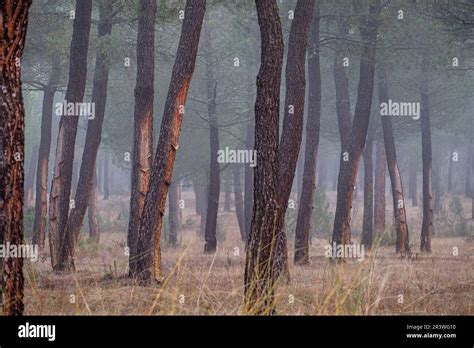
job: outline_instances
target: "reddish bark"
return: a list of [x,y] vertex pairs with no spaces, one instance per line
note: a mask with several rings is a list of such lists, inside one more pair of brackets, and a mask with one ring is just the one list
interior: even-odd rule
[[[396,252],[400,252],[403,255],[410,251],[409,246],[409,231],[407,223],[405,203],[403,187],[397,160],[396,150],[392,124],[389,116],[382,116],[382,123],[386,156],[388,169],[390,175],[392,190],[394,217],[396,232]],[[384,103],[388,102],[389,98],[386,72],[383,66],[380,64],[378,76],[379,78],[378,84],[379,100],[380,103]]]
[[[24,110],[21,83],[21,67],[19,63],[22,57],[26,35],[29,9],[32,1],[1,1],[0,6],[0,144],[0,243],[7,243],[18,246],[23,244],[23,209],[22,205],[24,192]],[[2,271],[1,288],[3,311],[3,315],[11,316],[22,315],[24,310],[23,297],[24,284],[23,267],[23,257],[12,257],[1,260]]]
[[172,175],[176,155],[179,145],[179,138],[189,86],[193,75],[201,30],[206,4],[206,0],[187,0],[184,20],[174,66],[172,72],[171,80],[165,105],[156,154],[152,166],[149,187],[145,200],[144,211],[139,230],[137,248],[138,252],[137,263],[137,274],[142,281],[154,279],[160,281],[162,277],[161,260],[161,231],[163,220],[165,204]]
[[137,271],[138,252],[137,248],[138,238],[138,233],[145,203],[145,198],[149,184],[153,150],[153,111],[154,89],[154,38],[156,7],[156,1],[140,0],[140,12],[137,37],[137,75],[135,91],[134,132],[134,138],[132,158],[131,189],[130,212],[127,242],[129,249],[129,276],[135,276]]

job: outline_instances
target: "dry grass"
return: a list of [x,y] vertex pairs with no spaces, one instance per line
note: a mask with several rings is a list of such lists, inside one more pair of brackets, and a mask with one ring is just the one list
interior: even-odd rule
[[[193,209],[186,208],[183,221],[194,221],[194,225],[188,224],[181,231],[182,239],[180,247],[175,249],[165,248],[163,254],[164,269],[167,276],[163,284],[145,287],[139,286],[126,277],[128,261],[124,251],[126,237],[125,232],[104,232],[98,248],[86,242],[81,243],[77,259],[78,272],[72,275],[56,274],[51,271],[48,254],[44,254],[36,264],[29,264],[25,267],[26,283],[26,315],[72,314],[117,315],[177,314],[190,315],[226,315],[239,314],[242,301],[244,261],[245,257],[238,233],[234,214],[224,213],[218,216],[226,231],[226,241],[220,244],[216,255],[203,255],[203,241],[195,234],[199,224],[199,217],[193,215]],[[474,243],[458,238],[434,238],[432,255],[419,255],[413,260],[400,260],[390,247],[382,247],[366,256],[364,262],[350,261],[335,266],[324,257],[325,239],[313,240],[311,247],[311,265],[303,267],[290,266],[291,278],[290,284],[280,287],[277,292],[277,314],[306,315],[323,315],[342,314],[361,315],[384,314],[446,314],[472,315],[474,311],[474,275],[473,271]],[[123,203],[113,201],[109,203],[101,202],[102,211],[114,212],[112,208],[104,209],[105,203],[110,208]],[[452,256],[453,247],[459,248],[459,256]],[[290,260],[292,260],[292,246],[290,242]],[[417,245],[415,229],[413,244]]]

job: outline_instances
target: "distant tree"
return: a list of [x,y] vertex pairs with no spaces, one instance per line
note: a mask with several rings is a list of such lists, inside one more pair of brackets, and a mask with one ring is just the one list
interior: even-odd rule
[[422,72],[420,90],[420,97],[421,103],[420,107],[421,111],[422,155],[422,161],[423,167],[422,171],[423,175],[423,219],[421,233],[421,239],[420,250],[429,253],[431,252],[431,241],[433,233],[433,202],[432,185],[432,156],[431,133],[430,111],[429,90],[429,52],[425,49],[423,53],[422,64]]

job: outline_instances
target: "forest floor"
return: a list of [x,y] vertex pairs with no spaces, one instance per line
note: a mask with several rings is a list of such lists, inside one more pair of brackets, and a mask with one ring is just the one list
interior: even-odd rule
[[[45,252],[36,263],[27,262],[25,269],[25,302],[27,315],[134,315],[160,314],[167,315],[230,315],[239,314],[242,302],[245,255],[234,212],[220,213],[219,224],[225,231],[225,240],[220,242],[216,255],[203,255],[203,241],[198,234],[200,217],[194,213],[189,192],[183,194],[186,204],[183,214],[180,245],[176,248],[163,248],[162,256],[165,279],[161,285],[139,286],[126,276],[128,271],[128,258],[125,251],[127,217],[121,215],[128,202],[117,197],[109,201],[100,201],[101,223],[101,241],[98,247],[83,237],[78,248],[77,263],[78,271],[74,274],[56,274],[51,269],[49,255]],[[412,258],[403,260],[395,254],[393,246],[384,246],[366,254],[363,261],[352,260],[339,264],[332,263],[324,255],[326,239],[312,239],[309,266],[293,266],[293,243],[289,241],[291,282],[277,289],[277,313],[283,315],[344,315],[405,314],[474,315],[474,241],[464,238],[436,237],[433,241],[433,251],[431,255],[414,254]],[[413,250],[419,250],[415,230],[413,245]],[[457,248],[459,255],[453,255],[453,248]]]

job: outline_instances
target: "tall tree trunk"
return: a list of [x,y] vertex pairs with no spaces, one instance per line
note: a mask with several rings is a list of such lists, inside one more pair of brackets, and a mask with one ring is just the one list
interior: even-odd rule
[[45,245],[47,210],[48,205],[47,196],[49,159],[51,143],[52,120],[54,97],[61,73],[59,59],[56,55],[52,62],[50,79],[47,86],[43,91],[42,117],[41,120],[41,134],[37,168],[36,179],[35,217],[33,231],[33,244],[39,245],[39,248],[43,249]]
[[276,244],[274,249],[273,264],[275,276],[283,276],[289,280],[287,241],[285,227],[285,217],[291,192],[302,140],[304,118],[306,81],[305,76],[306,51],[315,2],[314,0],[299,0],[296,5],[295,16],[290,29],[288,53],[285,75],[286,85],[285,106],[282,133],[278,149],[278,172],[279,210],[277,214],[276,229]]
[[421,96],[421,103],[420,107],[421,119],[422,147],[422,161],[423,167],[422,171],[423,175],[423,218],[421,236],[420,250],[423,252],[431,253],[431,241],[433,233],[432,178],[432,156],[431,133],[429,101],[429,60],[428,51],[423,53],[421,86],[420,90]]
[[[400,252],[403,254],[409,251],[409,231],[407,223],[403,187],[397,160],[393,129],[390,116],[382,116],[382,123],[387,163],[391,181],[393,202],[394,216],[396,231],[396,252]],[[379,102],[382,103],[387,103],[389,99],[388,92],[388,88],[385,67],[381,65],[379,68],[378,80]]]
[[247,237],[245,233],[245,226],[244,205],[242,191],[240,168],[239,164],[234,164],[232,170],[233,176],[234,199],[237,221],[238,221],[239,229],[242,241],[246,244]]
[[[24,110],[21,83],[21,71],[20,62],[22,57],[26,34],[28,17],[28,11],[31,1],[1,1],[0,6],[0,86],[0,145],[0,243],[14,245],[18,247],[23,244],[23,220],[24,170]],[[3,315],[13,316],[22,315],[24,310],[23,299],[24,282],[23,269],[23,257],[9,257],[1,260],[2,272],[1,287],[0,292],[2,296]]]
[[[68,238],[65,232],[67,223],[70,206],[71,183],[74,158],[74,151],[79,115],[72,116],[62,116],[59,125],[54,171],[51,188],[49,214],[49,239],[52,268],[61,271],[66,265],[59,261],[59,249],[68,244]],[[73,25],[73,31],[70,52],[69,80],[65,97],[65,103],[82,103],[85,91],[87,74],[87,61],[92,9],[92,0],[76,1],[75,17]]]
[[104,189],[104,200],[108,200],[110,195],[110,174],[109,169],[110,159],[108,154],[107,154],[104,159],[104,183],[103,181]]
[[[341,156],[339,176],[338,177],[337,200],[332,241],[338,245],[351,244],[351,235],[350,226],[352,202],[354,187],[357,176],[359,162],[365,143],[369,122],[373,92],[376,43],[378,16],[380,12],[380,0],[371,1],[368,18],[366,23],[360,26],[360,30],[363,42],[364,42],[361,56],[359,81],[356,106],[350,136],[350,143],[347,152],[348,157]],[[337,63],[342,65],[342,60]]]
[[138,265],[138,237],[141,220],[143,216],[145,200],[149,184],[153,150],[153,111],[154,89],[154,38],[156,7],[156,1],[140,0],[139,20],[137,38],[137,75],[135,91],[134,130],[134,137],[132,161],[130,213],[127,241],[129,249],[129,275],[133,277],[137,275]]
[[[220,169],[218,160],[219,142],[219,134],[216,107],[216,93],[217,83],[214,78],[213,69],[214,63],[212,55],[212,45],[209,24],[204,27],[204,41],[206,65],[206,79],[207,105],[209,121],[210,138],[210,171],[207,209],[205,235],[204,253],[215,253],[217,246],[217,240],[216,236],[217,228],[217,220],[219,204],[220,190]],[[230,202],[230,194],[227,194],[231,187],[225,177],[225,209]],[[228,177],[228,175],[223,176]]]
[[321,107],[321,82],[320,59],[320,4],[317,2],[314,9],[313,18],[310,31],[309,46],[309,50],[307,54],[309,83],[308,88],[308,111],[306,127],[306,137],[304,166],[303,170],[301,195],[299,203],[295,235],[295,243],[294,260],[295,264],[309,264],[309,246],[311,223],[311,219],[313,208],[314,192],[320,129]]
[[165,105],[156,155],[152,166],[149,187],[145,200],[144,214],[140,224],[138,239],[138,247],[139,255],[137,264],[140,277],[143,281],[151,279],[161,280],[161,231],[163,220],[165,204],[173,170],[174,163],[179,145],[179,136],[184,113],[184,109],[189,86],[192,79],[206,4],[206,0],[187,0],[182,30]]
[[377,141],[376,150],[376,165],[375,172],[374,195],[374,222],[375,240],[378,240],[384,231],[385,229],[385,218],[386,204],[385,200],[386,182],[386,168],[387,164],[386,160],[384,142],[383,144],[383,139]]
[[[59,269],[74,269],[75,245],[78,239],[86,210],[90,201],[96,205],[97,197],[90,198],[91,192],[94,189],[93,195],[97,196],[98,185],[97,180],[96,167],[97,153],[100,145],[102,128],[105,112],[107,96],[107,89],[110,61],[108,52],[103,49],[99,49],[96,56],[96,64],[93,83],[92,97],[92,101],[95,105],[95,113],[94,118],[88,121],[86,136],[76,193],[74,197],[74,207],[70,212],[65,232],[65,241],[61,246],[58,264]],[[105,42],[110,36],[112,30],[112,26],[110,14],[113,13],[112,0],[107,0],[100,3],[99,14],[98,36],[100,40]],[[89,218],[93,214],[93,220],[96,220],[96,215],[97,206],[89,210]],[[88,224],[91,225],[91,217]]]
[[248,238],[244,278],[244,309],[247,313],[260,314],[274,314],[274,291],[276,280],[273,264],[274,249],[276,242],[276,225],[279,207],[278,180],[278,152],[279,130],[280,90],[283,57],[283,39],[280,18],[277,5],[275,0],[256,0],[256,5],[261,38],[261,64],[256,83],[257,87],[257,93],[255,105],[255,149],[258,155],[258,164],[254,169],[254,203],[250,234]]
[[179,182],[175,182],[171,184],[170,189],[168,194],[169,196],[169,206],[168,221],[169,229],[168,244],[172,247],[176,247],[178,243],[178,231],[179,223],[178,219],[179,219],[178,213],[179,207]]
[[35,174],[37,166],[38,152],[38,146],[34,146],[30,156],[29,164],[27,170],[27,174],[25,180],[25,208],[28,209],[31,207],[31,202],[33,198],[33,189],[35,181]]
[[[100,239],[100,229],[98,220],[97,203],[98,195],[97,174],[95,174],[93,178],[93,187],[91,191],[89,196],[88,213],[89,236],[94,242],[99,243]],[[95,168],[94,171],[95,173]]]
[[[248,239],[250,233],[252,217],[253,209],[253,200],[254,172],[254,168],[247,164],[244,168],[244,205],[245,227],[245,234],[246,238],[245,243],[245,247],[247,247]],[[246,135],[246,149],[250,151],[250,150],[254,148],[254,139],[255,137],[253,116],[251,121],[250,119],[247,124]],[[254,114],[249,111],[249,116]]]
[[367,140],[365,148],[363,152],[364,170],[364,201],[363,224],[362,238],[361,242],[369,251],[372,246],[373,234],[373,230],[374,204],[373,206],[374,198],[374,192],[373,188],[374,184],[373,171],[373,137]]

